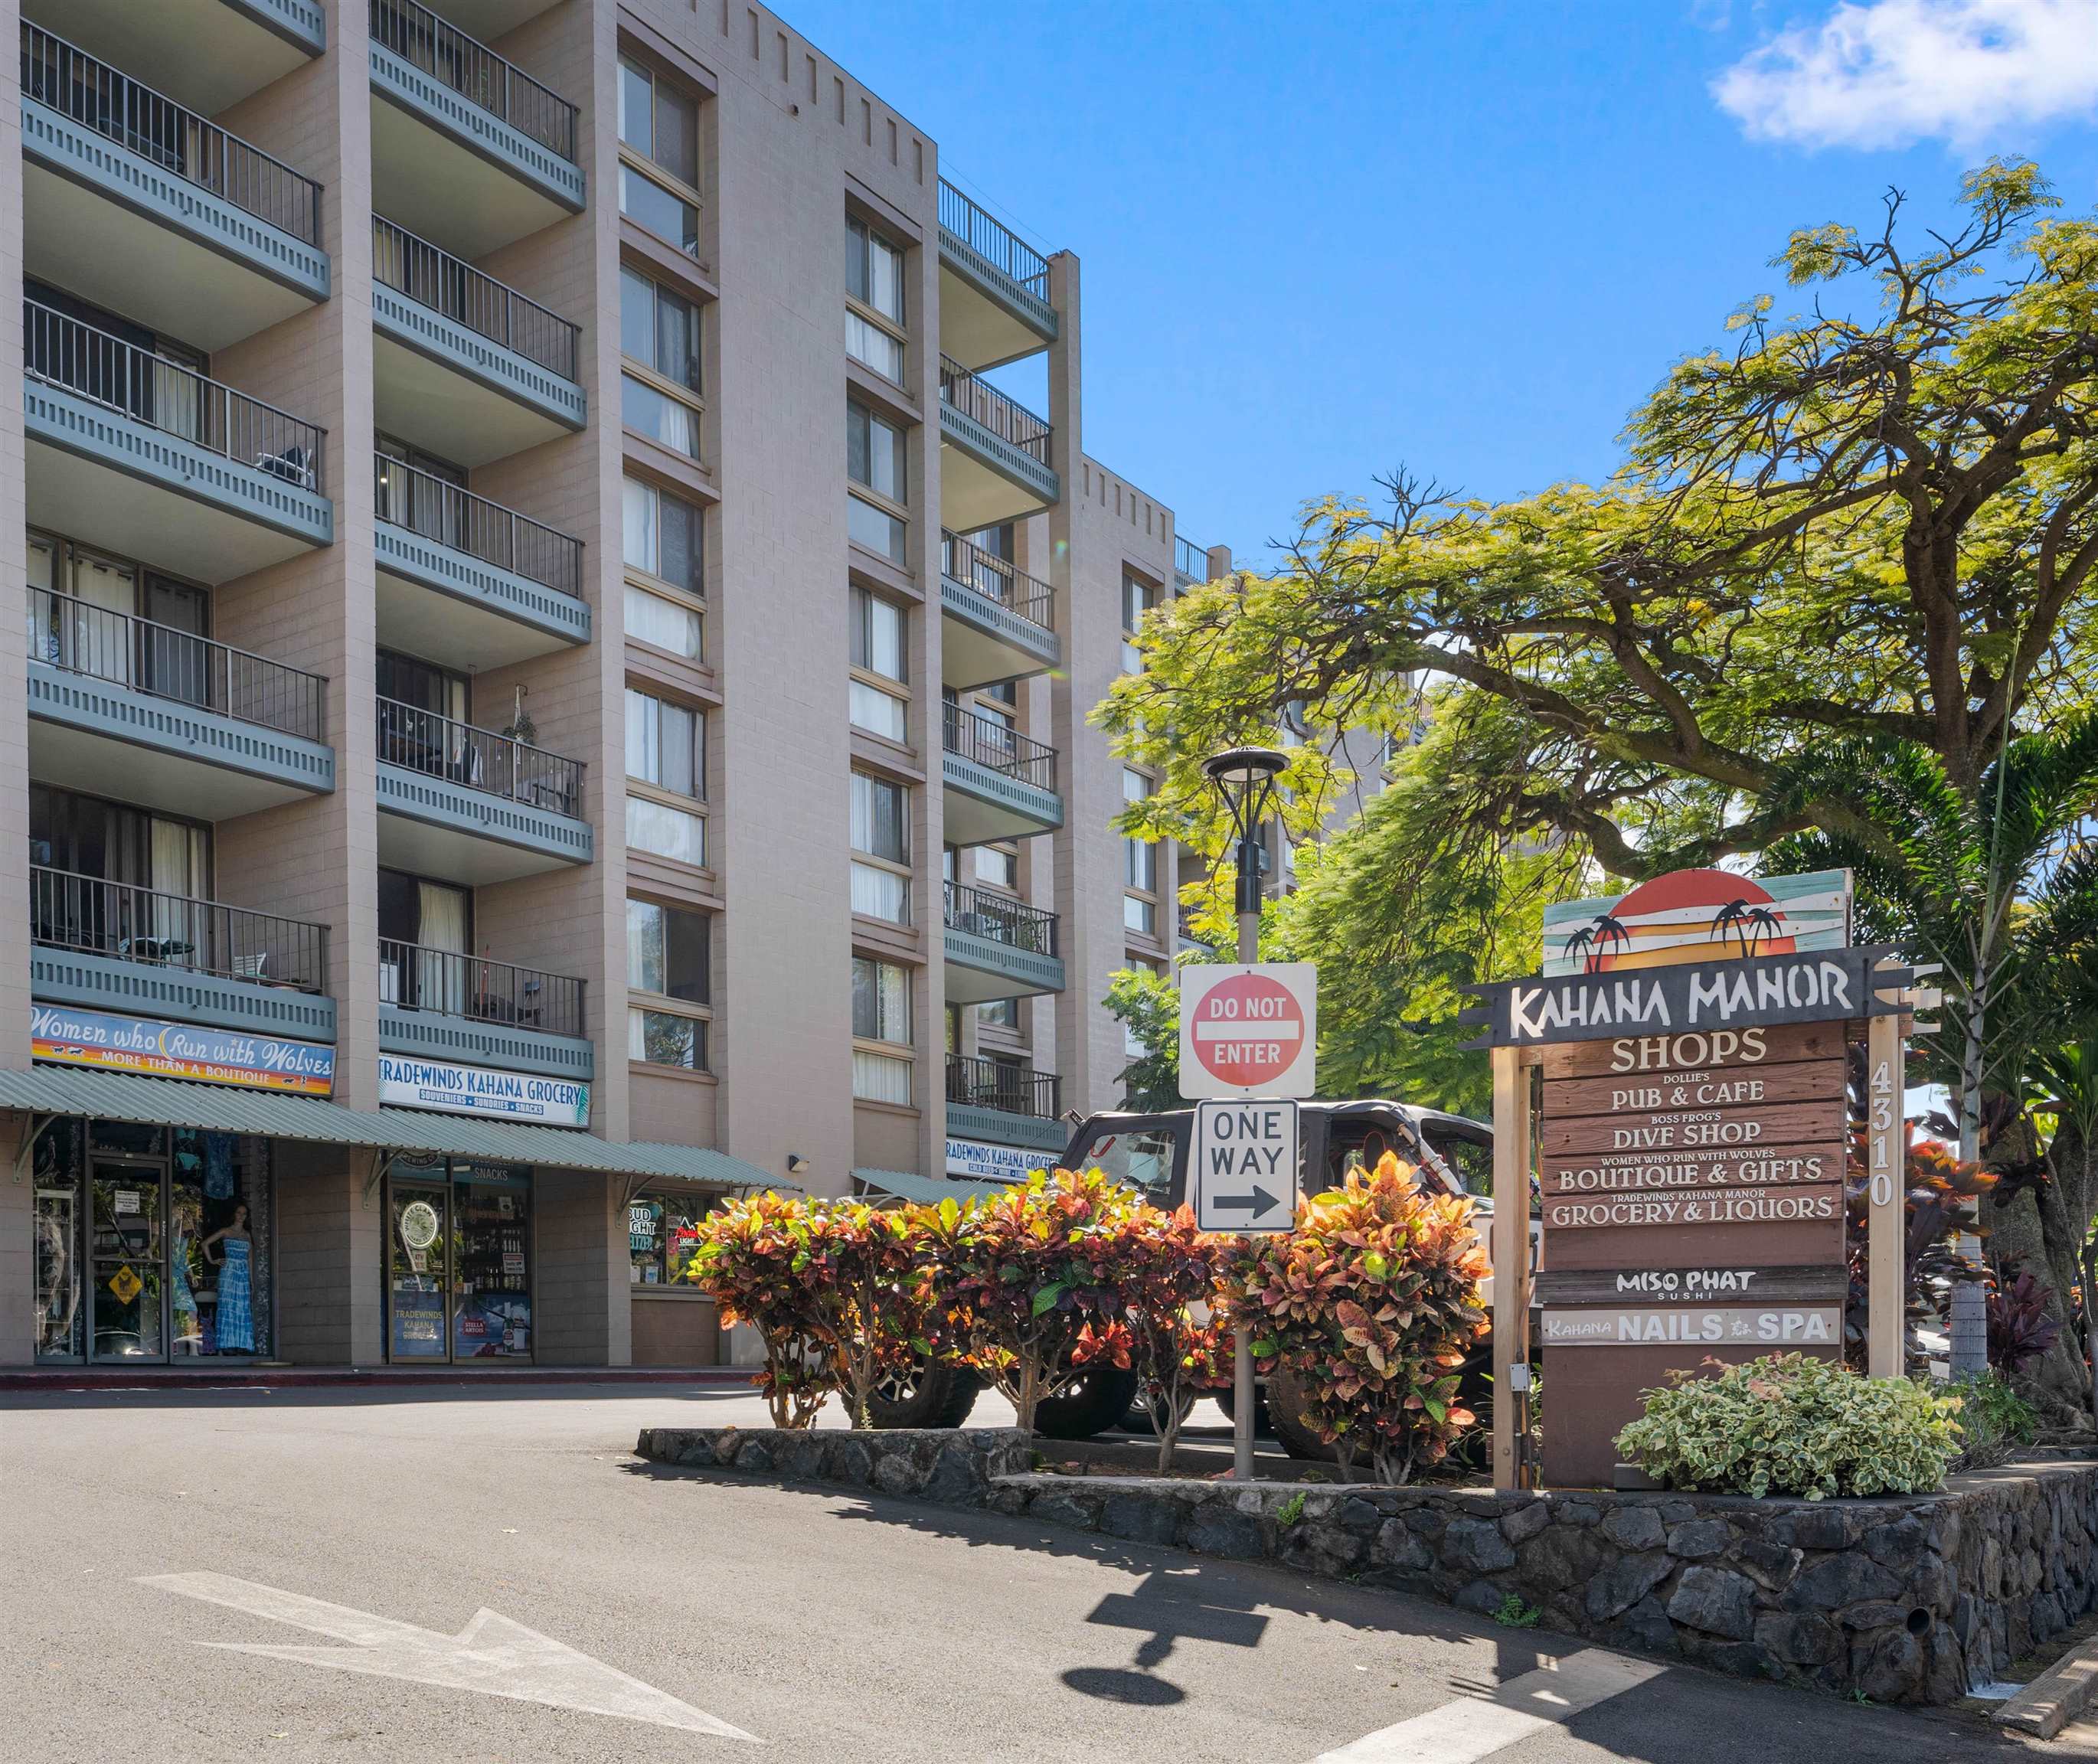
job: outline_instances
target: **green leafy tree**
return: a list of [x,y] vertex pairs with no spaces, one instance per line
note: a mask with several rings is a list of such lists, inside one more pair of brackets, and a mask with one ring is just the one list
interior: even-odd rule
[[1142,1051],[1132,1054],[1120,1076],[1127,1108],[1142,1112],[1164,1112],[1180,1108],[1178,1064],[1179,1041],[1178,988],[1174,977],[1142,969],[1120,970],[1112,976],[1104,1003],[1110,1013],[1120,1020]]

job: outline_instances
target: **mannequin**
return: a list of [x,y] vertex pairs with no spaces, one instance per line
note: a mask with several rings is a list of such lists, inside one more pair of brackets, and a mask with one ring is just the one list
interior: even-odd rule
[[248,1222],[248,1209],[245,1201],[237,1201],[230,1222],[204,1240],[204,1253],[218,1267],[215,1336],[217,1353],[252,1353],[254,1349],[251,1268],[252,1239]]

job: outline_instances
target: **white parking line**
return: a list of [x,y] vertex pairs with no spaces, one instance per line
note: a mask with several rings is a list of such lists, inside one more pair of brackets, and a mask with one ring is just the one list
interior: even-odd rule
[[1320,1755],[1314,1764],[1470,1764],[1647,1682],[1668,1668],[1598,1650],[1585,1650],[1530,1671],[1506,1683],[1486,1698],[1463,1697]]

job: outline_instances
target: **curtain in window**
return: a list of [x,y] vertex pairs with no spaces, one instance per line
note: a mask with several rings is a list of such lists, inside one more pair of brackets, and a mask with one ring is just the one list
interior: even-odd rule
[[418,884],[419,916],[418,941],[424,953],[417,959],[424,972],[419,976],[418,997],[422,1007],[453,1015],[462,1014],[465,1007],[467,962],[457,959],[467,954],[467,900],[463,891],[423,880]]
[[71,608],[64,662],[72,668],[103,679],[129,684],[131,681],[132,617],[137,605],[135,575],[129,568],[72,550],[71,593],[82,604]]
[[150,825],[150,885],[154,893],[150,936],[162,941],[161,958],[185,965],[195,965],[200,955],[209,966],[209,952],[203,950],[204,927],[187,902],[204,894],[203,831],[175,822],[156,818]]

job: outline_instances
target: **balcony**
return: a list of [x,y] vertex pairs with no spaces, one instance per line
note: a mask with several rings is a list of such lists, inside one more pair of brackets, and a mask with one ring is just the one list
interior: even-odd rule
[[985,1058],[949,1054],[946,1063],[947,1126],[950,1134],[1055,1155],[1062,1152],[1070,1135],[1061,1119],[1060,1077],[1055,1073],[1009,1066]]
[[1050,301],[1048,265],[1042,255],[944,178],[939,191],[941,298],[941,345],[943,353],[978,371],[1037,353],[1056,340],[1059,318]]
[[577,108],[415,0],[370,0],[372,186],[407,227],[444,240],[464,257],[476,259],[584,208],[586,178],[577,160]]
[[1056,790],[1056,751],[1019,733],[1001,721],[950,704],[944,706],[942,770],[945,793],[945,836],[950,845],[966,846],[1052,832],[1063,823],[1063,802]]
[[1043,419],[943,354],[940,377],[941,509],[956,531],[971,531],[1032,514],[1059,501],[1060,478],[1049,464],[1051,429]]
[[592,1043],[586,1038],[583,980],[383,938],[378,943],[380,998],[379,1043],[381,1052],[415,1059],[458,1061],[586,1082],[593,1076]]
[[326,743],[325,682],[320,677],[180,630],[36,587],[29,590],[29,755],[33,779],[125,801],[140,801],[201,820],[218,821],[334,789],[334,752]]
[[471,468],[582,428],[586,420],[585,395],[577,382],[579,327],[394,223],[375,216],[373,227],[374,397],[377,427],[406,437]]
[[33,301],[24,301],[28,523],[64,532],[94,533],[101,542],[199,581],[217,584],[331,541],[333,508],[324,491],[325,430]]
[[41,1002],[209,1025],[239,1032],[328,1042],[336,1039],[335,1002],[327,996],[327,927],[32,864],[29,875],[33,997]]
[[213,350],[260,331],[330,296],[330,261],[319,246],[320,186],[275,159],[38,27],[20,25],[24,250],[41,277],[155,329]]
[[953,533],[941,533],[941,608],[948,622],[942,635],[942,682],[959,690],[1057,668],[1062,662],[1061,646],[1054,628],[1055,596],[1051,587]]
[[376,700],[380,855],[384,864],[473,887],[592,860],[593,829],[582,817],[583,765],[507,736],[383,697]]
[[1182,590],[1209,580],[1207,550],[1176,533],[1174,545],[1174,568],[1176,587]]
[[943,928],[946,1002],[968,1004],[1064,990],[1064,965],[1058,954],[1056,915],[1003,895],[951,881],[945,884]]
[[382,643],[410,653],[445,656],[455,665],[485,670],[590,640],[590,609],[582,596],[582,542],[382,453],[375,454],[376,623]]
[[165,88],[204,116],[216,116],[325,52],[327,38],[324,0],[156,0],[143,7],[135,0],[23,0],[22,16],[64,32],[72,42],[94,55],[151,71]]

